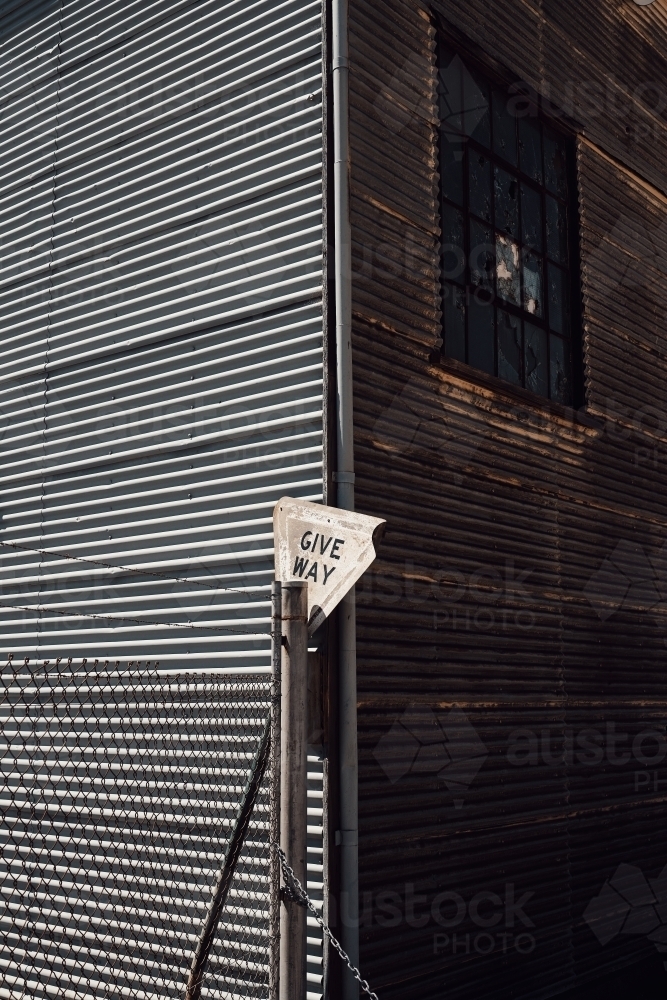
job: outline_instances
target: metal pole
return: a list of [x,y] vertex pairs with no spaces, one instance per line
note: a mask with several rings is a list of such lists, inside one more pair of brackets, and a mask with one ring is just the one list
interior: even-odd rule
[[[270,840],[273,845],[280,840],[280,805],[281,701],[282,612],[281,581],[275,581],[272,585],[271,599],[272,605],[271,653],[272,659],[271,720],[271,754],[270,811]],[[280,862],[276,850],[271,852],[270,867],[270,927],[269,931],[270,951],[269,960],[270,990],[269,994],[270,1000],[279,1000],[280,922]]]
[[[337,430],[337,502],[340,509],[355,510],[352,332],[351,241],[350,208],[349,85],[348,0],[332,0],[332,53],[334,152],[334,199],[336,338]],[[356,620],[355,593],[353,589],[342,602],[339,615],[339,668],[340,820],[341,881],[340,888],[342,944],[354,965],[359,966],[358,876],[358,766],[357,741]],[[343,969],[343,1000],[358,1000],[358,985],[351,973]]]
[[[358,870],[358,777],[357,722],[356,633],[356,607],[354,589],[342,600],[339,611],[340,631],[339,680],[340,714],[339,723],[340,745],[340,831],[339,835],[340,855],[340,900],[342,945],[354,966],[359,968],[359,893]],[[359,987],[351,972],[343,968],[343,1000],[359,1000]]]
[[348,47],[347,0],[332,0],[332,58],[334,134],[334,257],[335,279],[337,429],[337,460],[338,506],[350,510],[354,510],[354,473],[352,329],[351,240],[350,207],[350,169],[348,91],[349,64]]
[[[307,624],[307,585],[301,581],[284,583],[282,587],[282,623],[284,639],[282,650],[281,681],[281,784],[280,842],[289,864],[302,885],[306,885],[307,790],[307,657],[308,647]],[[283,900],[280,912],[280,945],[279,1000],[306,1000],[306,909],[293,901]]]

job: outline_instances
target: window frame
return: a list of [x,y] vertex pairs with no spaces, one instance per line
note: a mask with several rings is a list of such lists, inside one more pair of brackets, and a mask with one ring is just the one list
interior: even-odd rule
[[[493,272],[493,295],[488,301],[494,312],[493,334],[494,374],[470,363],[468,319],[465,330],[466,362],[445,354],[445,322],[446,288],[457,283],[444,275],[444,211],[446,200],[443,191],[443,145],[447,140],[440,116],[440,100],[438,95],[438,211],[442,234],[439,257],[440,300],[442,311],[442,346],[432,357],[435,362],[470,381],[488,385],[507,394],[517,396],[523,401],[562,412],[585,407],[584,359],[582,329],[583,308],[576,126],[554,107],[545,110],[546,101],[523,81],[502,73],[471,54],[452,34],[440,27],[437,34],[438,86],[443,62],[443,47],[462,60],[466,68],[482,77],[488,89],[490,126],[493,130],[493,92],[501,89],[506,97],[531,102],[534,108],[529,117],[542,123],[542,146],[546,128],[563,142],[566,156],[565,175],[567,189],[565,197],[556,196],[547,186],[544,174],[545,160],[542,154],[542,178],[539,184],[522,169],[518,154],[516,165],[502,157],[494,147],[494,137],[491,131],[488,148],[462,130],[463,162],[462,166],[463,204],[458,206],[450,197],[447,202],[463,216],[463,250],[465,257],[464,281],[457,286],[463,292],[466,310],[477,286],[471,281],[471,221],[481,219],[471,211],[469,158],[472,151],[490,160],[491,184],[491,220],[483,223],[491,232],[495,250],[497,236],[503,231],[496,223],[494,181],[497,166],[508,171],[522,183],[540,191],[542,210],[541,256],[544,319],[535,323],[545,332],[547,344],[547,396],[525,385],[525,334],[522,333],[521,384],[498,375],[499,314],[501,310],[525,323],[534,321],[524,305],[523,255],[525,249],[522,221],[521,197],[517,196],[518,234],[514,239],[520,246],[519,275],[520,284],[519,305],[503,299],[497,290],[497,256]],[[558,335],[549,325],[548,250],[546,196],[557,197],[567,208],[567,273],[566,286],[569,303],[569,328],[571,399],[567,404],[551,397],[550,334]],[[517,154],[520,127],[517,121]]]

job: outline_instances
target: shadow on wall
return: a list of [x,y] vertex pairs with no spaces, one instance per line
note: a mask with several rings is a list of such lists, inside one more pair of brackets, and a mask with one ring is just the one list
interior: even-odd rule
[[558,1000],[665,1000],[665,973],[662,959],[656,956],[641,963],[604,977],[579,989],[558,995]]
[[[52,14],[52,21],[57,25],[60,4],[59,0],[35,0],[27,3],[23,0],[8,0],[8,2],[0,2],[0,45],[4,44],[14,36],[32,25],[43,22],[42,28],[48,28],[48,15]],[[32,47],[26,62],[40,62],[40,39],[36,39],[37,44]],[[50,46],[45,46],[41,61],[48,60],[51,55],[49,51]]]

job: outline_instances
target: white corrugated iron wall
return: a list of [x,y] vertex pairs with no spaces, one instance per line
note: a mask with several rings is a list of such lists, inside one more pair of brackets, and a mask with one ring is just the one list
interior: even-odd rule
[[[1,539],[231,587],[258,586],[254,599],[172,581],[115,572],[33,554],[2,551],[3,603],[46,607],[42,614],[3,609],[3,642],[14,655],[149,656],[163,663],[250,665],[266,664],[267,642],[205,631],[225,618],[236,628],[266,623],[272,555],[270,509],[282,492],[321,498],[321,83],[319,3],[81,3],[19,7],[3,19],[3,124],[0,140],[2,215],[0,391],[2,410]],[[147,620],[147,624],[68,618],[77,612]],[[154,629],[154,620],[185,624],[185,629]]]
[[[321,0],[197,0],[110,0],[33,0],[0,7],[0,540],[45,552],[0,547],[0,618],[4,653],[41,660],[60,656],[155,661],[171,669],[269,668],[269,588],[273,570],[271,510],[281,494],[322,499]],[[142,568],[146,576],[46,554],[49,550],[116,566]],[[317,997],[317,969],[312,966],[311,987]]]

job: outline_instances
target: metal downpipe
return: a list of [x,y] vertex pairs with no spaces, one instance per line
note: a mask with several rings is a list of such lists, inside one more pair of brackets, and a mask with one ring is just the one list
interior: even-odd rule
[[[334,164],[334,199],[336,358],[337,488],[337,505],[346,510],[355,510],[354,484],[353,383],[351,336],[352,299],[351,294],[351,237],[349,195],[350,173],[348,84],[349,71],[348,50],[348,0],[332,0],[332,57]],[[353,589],[339,606],[339,666],[340,829],[338,839],[341,855],[341,933],[343,946],[355,967],[359,965],[358,890],[358,770],[357,745],[356,624],[355,593]],[[343,970],[343,1000],[358,1000],[358,985],[350,972]]]

